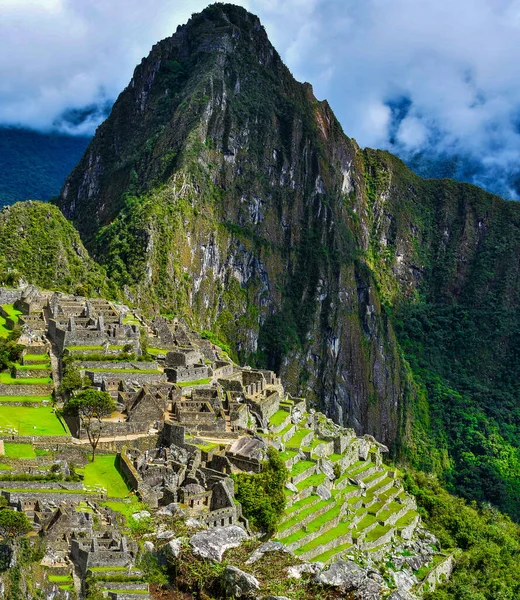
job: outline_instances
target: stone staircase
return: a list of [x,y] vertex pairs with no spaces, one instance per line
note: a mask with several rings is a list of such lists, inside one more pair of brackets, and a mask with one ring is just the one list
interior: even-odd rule
[[352,453],[334,454],[334,440],[320,438],[317,431],[312,428],[311,417],[306,415],[299,425],[291,423],[290,406],[287,416],[280,414],[276,417],[276,425],[270,425],[269,440],[282,446],[281,455],[289,472],[289,483],[286,492],[287,506],[277,532],[277,540],[283,543],[300,558],[310,561],[329,562],[354,549],[373,551],[397,538],[410,539],[419,521],[414,499],[406,494],[402,488],[396,472],[382,463],[380,451],[373,451],[351,458]]

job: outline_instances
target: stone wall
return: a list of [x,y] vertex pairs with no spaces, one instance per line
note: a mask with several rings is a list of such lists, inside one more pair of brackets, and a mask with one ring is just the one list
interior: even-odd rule
[[150,362],[128,361],[82,361],[77,363],[77,367],[81,370],[96,369],[104,369],[107,371],[117,373],[117,369],[127,369],[150,370],[158,370],[158,363],[155,361]]
[[[117,422],[107,422],[103,422],[102,437],[111,437],[131,435],[144,433],[148,433],[150,429],[150,422],[131,421]],[[88,439],[87,432],[81,427],[77,432],[78,439]]]
[[51,377],[51,369],[21,369],[14,367],[14,376],[16,379],[31,378],[36,378]]
[[0,384],[0,396],[48,396],[52,394],[54,387],[52,384]]
[[0,304],[13,304],[20,299],[22,294],[21,290],[12,289],[8,288],[0,287]]
[[134,372],[130,373],[124,372],[111,371],[96,372],[85,370],[85,375],[91,380],[94,385],[101,385],[104,380],[119,380],[127,382],[137,382],[141,385],[148,383],[152,384],[157,383],[166,382],[166,377],[164,373],[154,373]]

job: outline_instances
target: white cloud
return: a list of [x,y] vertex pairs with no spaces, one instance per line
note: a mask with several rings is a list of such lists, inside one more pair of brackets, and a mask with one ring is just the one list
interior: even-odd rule
[[[328,99],[348,135],[356,138],[361,145],[390,147],[404,155],[426,143],[433,154],[452,153],[469,156],[488,169],[502,169],[504,175],[520,167],[520,72],[517,67],[520,30],[520,0],[294,0],[238,0],[240,4],[259,15],[277,49],[297,78],[311,82],[318,97]],[[169,35],[193,13],[205,8],[206,0],[0,0],[0,123],[21,124],[39,128],[49,127],[64,110],[115,98],[128,82],[135,66],[156,41]],[[404,99],[407,107],[403,114],[390,108]]]

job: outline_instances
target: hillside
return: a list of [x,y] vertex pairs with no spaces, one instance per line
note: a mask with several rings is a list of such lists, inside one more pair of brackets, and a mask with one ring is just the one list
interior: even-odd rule
[[2,177],[0,181],[0,207],[22,200],[33,198],[47,200],[58,194],[67,175],[81,157],[89,142],[90,137],[64,135],[55,133],[45,134],[25,129],[0,127],[0,165],[2,165]]
[[1,283],[9,285],[17,284],[20,278],[29,283],[39,285],[47,289],[57,289],[86,294],[100,294],[107,289],[106,276],[103,269],[90,258],[77,232],[71,223],[67,221],[56,207],[50,204],[37,201],[29,201],[6,207],[0,212],[0,263]]
[[476,500],[490,500],[516,517],[520,515],[518,487],[519,464],[518,375],[516,343],[518,295],[518,206],[471,186],[450,181],[421,180],[389,153],[361,149],[344,134],[326,102],[316,101],[310,85],[297,83],[279,58],[256,17],[232,5],[213,5],[154,48],[137,68],[132,79],[65,184],[57,204],[76,225],[88,249],[118,285],[128,285],[142,307],[184,315],[194,327],[211,330],[235,348],[241,360],[279,370],[293,393],[304,392],[338,422],[372,434],[392,447],[395,455],[442,474],[456,491]]

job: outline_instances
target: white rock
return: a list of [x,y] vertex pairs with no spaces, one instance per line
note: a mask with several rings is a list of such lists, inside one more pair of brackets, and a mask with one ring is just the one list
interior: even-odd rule
[[270,552],[284,552],[293,555],[293,554],[285,545],[280,542],[269,541],[263,544],[256,550],[253,553],[246,562],[246,564],[252,564],[259,560],[265,553]]
[[182,540],[179,538],[175,538],[177,539],[172,540],[168,543],[166,547],[171,554],[176,558],[179,556],[181,550],[182,544]]
[[226,591],[226,596],[237,598],[247,596],[253,596],[255,590],[258,590],[260,586],[259,582],[254,576],[239,569],[233,566],[227,566],[223,574],[222,579],[223,586]]
[[160,533],[158,533],[157,538],[160,539],[167,539],[171,538],[175,536],[175,534],[174,532],[170,530],[167,530]]
[[138,520],[151,517],[151,515],[149,511],[143,510],[144,511],[134,513],[132,514],[132,518],[138,521]]
[[145,541],[143,546],[145,551],[150,552],[154,552],[155,548],[154,544],[150,541]]
[[212,559],[220,562],[225,551],[231,548],[238,547],[248,536],[246,532],[241,527],[234,525],[229,526],[214,528],[210,530],[198,532],[189,540],[195,554],[204,558]]
[[331,498],[331,494],[330,490],[323,485],[319,485],[316,489],[315,493],[323,500],[328,500]]
[[366,571],[360,567],[355,563],[351,561],[338,560],[331,565],[327,570],[316,575],[314,579],[316,583],[334,587],[338,587],[346,591],[351,591],[357,589],[366,578]]
[[298,565],[287,567],[285,570],[289,578],[300,579],[303,574],[309,573],[315,575],[320,572],[323,567],[323,563],[316,562],[318,563],[306,563]]

